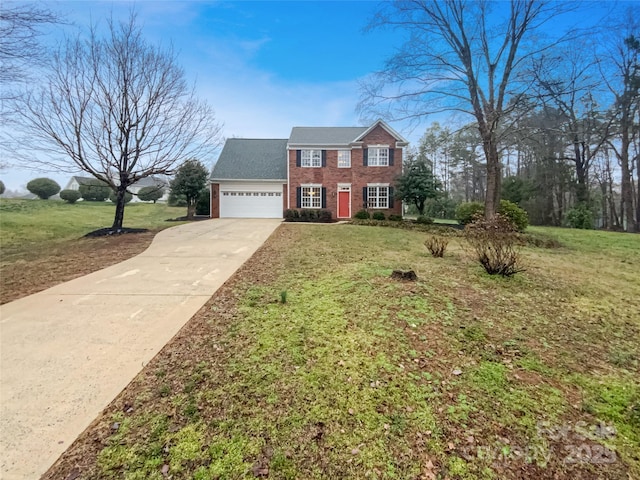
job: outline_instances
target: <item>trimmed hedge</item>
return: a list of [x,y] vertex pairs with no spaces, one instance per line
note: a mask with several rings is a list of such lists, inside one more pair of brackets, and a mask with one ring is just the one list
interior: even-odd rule
[[284,218],[286,222],[294,222],[317,223],[332,223],[332,218],[331,211],[324,209],[303,209],[299,210],[295,209],[288,209],[284,211]]
[[60,192],[60,198],[70,204],[73,204],[78,201],[81,197],[80,192],[76,190],[65,189]]
[[455,216],[457,221],[462,225],[466,225],[475,221],[480,218],[484,218],[484,204],[477,202],[467,202],[457,205]]
[[[130,192],[126,191],[124,196],[124,200],[125,204],[131,202],[133,198],[133,196]],[[117,199],[117,193],[114,191],[112,189],[109,195],[109,199],[112,203],[116,203]]]
[[529,224],[529,221],[527,212],[516,204],[507,200],[501,200],[498,212],[502,216],[507,218],[517,231],[521,232],[525,230]]
[[41,199],[45,200],[54,195],[60,192],[61,188],[58,183],[51,179],[47,178],[37,178],[28,182],[26,186],[27,190]]
[[354,216],[353,214],[353,218],[357,219],[364,220],[370,219],[370,215],[368,211],[363,209],[363,210],[358,211]]
[[432,218],[422,215],[421,215],[417,217],[416,222],[418,224],[428,225],[434,223]]

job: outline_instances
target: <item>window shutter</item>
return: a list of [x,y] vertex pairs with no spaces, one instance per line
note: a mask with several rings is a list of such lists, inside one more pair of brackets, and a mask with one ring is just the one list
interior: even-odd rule
[[[393,187],[389,187],[388,190],[388,194],[389,198],[388,205],[389,208],[393,208],[394,206],[394,189]],[[392,158],[391,156],[390,159]]]
[[297,167],[301,167],[301,150],[296,150],[296,165]]
[[[326,187],[322,187],[321,190],[321,208],[325,209],[326,208]],[[324,154],[324,151],[323,152]]]
[[389,150],[389,166],[393,166],[394,164],[394,153],[395,149],[391,148]]
[[296,190],[296,208],[301,208],[302,192],[301,193],[302,188],[301,187],[297,187]]
[[326,167],[326,156],[327,152],[326,150],[322,150],[321,157],[322,161],[321,165],[323,166],[321,167]]
[[366,209],[368,208],[368,187],[364,186],[363,189],[363,208]]
[[368,166],[368,149],[366,148],[364,149],[363,150],[363,166]]

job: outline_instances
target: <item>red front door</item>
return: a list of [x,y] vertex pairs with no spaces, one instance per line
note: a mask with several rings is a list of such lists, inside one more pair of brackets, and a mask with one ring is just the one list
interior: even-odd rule
[[350,191],[338,191],[338,218],[350,218]]

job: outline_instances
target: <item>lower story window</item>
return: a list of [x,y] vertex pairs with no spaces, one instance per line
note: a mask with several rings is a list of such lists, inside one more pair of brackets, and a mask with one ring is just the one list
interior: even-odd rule
[[321,187],[302,187],[301,192],[301,208],[321,208],[322,201],[321,198]]
[[384,209],[389,208],[389,186],[369,186],[368,191],[367,200],[369,208],[373,208]]

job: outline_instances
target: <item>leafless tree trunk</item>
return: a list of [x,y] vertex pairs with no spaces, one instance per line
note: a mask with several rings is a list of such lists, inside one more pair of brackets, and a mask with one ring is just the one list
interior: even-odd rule
[[[501,165],[499,151],[499,133],[504,114],[524,90],[515,91],[517,72],[526,57],[535,52],[523,53],[521,47],[525,38],[558,12],[558,4],[536,0],[512,0],[507,3],[485,1],[468,2],[464,0],[409,0],[390,3],[378,14],[372,26],[390,26],[409,31],[411,37],[398,54],[388,61],[384,70],[376,75],[375,80],[363,86],[363,97],[360,104],[361,111],[381,115],[389,114],[394,110],[403,118],[413,118],[444,111],[459,111],[474,115],[482,141],[486,163],[487,179],[485,201],[487,218],[493,217],[499,205],[501,180]],[[534,49],[538,53],[547,47],[539,45]]]
[[115,214],[112,227],[115,231],[123,227],[125,194],[131,185],[148,176],[170,174],[175,166],[196,155],[203,156],[218,146],[220,127],[215,121],[212,108],[196,99],[193,90],[186,85],[184,71],[176,64],[176,57],[172,51],[164,51],[145,42],[132,14],[127,23],[109,22],[109,34],[102,40],[93,29],[88,41],[80,38],[68,42],[53,55],[44,88],[30,92],[21,115],[22,126],[33,136],[35,149],[44,143],[49,154],[46,166],[65,171],[80,169],[109,184],[117,195]]
[[571,48],[557,49],[552,56],[541,56],[532,63],[531,74],[535,80],[534,87],[536,97],[545,107],[551,106],[561,114],[563,121],[561,127],[566,136],[568,144],[566,159],[574,163],[577,183],[576,188],[576,198],[578,203],[587,204],[589,199],[589,171],[594,158],[608,139],[610,122],[599,121],[592,94],[597,84],[596,78],[595,59],[586,55],[584,49],[577,49],[572,44]]
[[631,149],[638,130],[636,123],[640,105],[640,31],[637,25],[628,25],[629,30],[620,30],[621,35],[616,38],[609,56],[609,60],[615,67],[615,76],[618,80],[617,84],[607,80],[609,87],[615,98],[613,117],[616,121],[617,133],[617,138],[608,143],[615,152],[621,168],[621,212],[625,225],[625,230],[634,232],[640,231],[640,219],[636,218],[635,201],[633,190],[633,179],[634,159],[630,157]]

